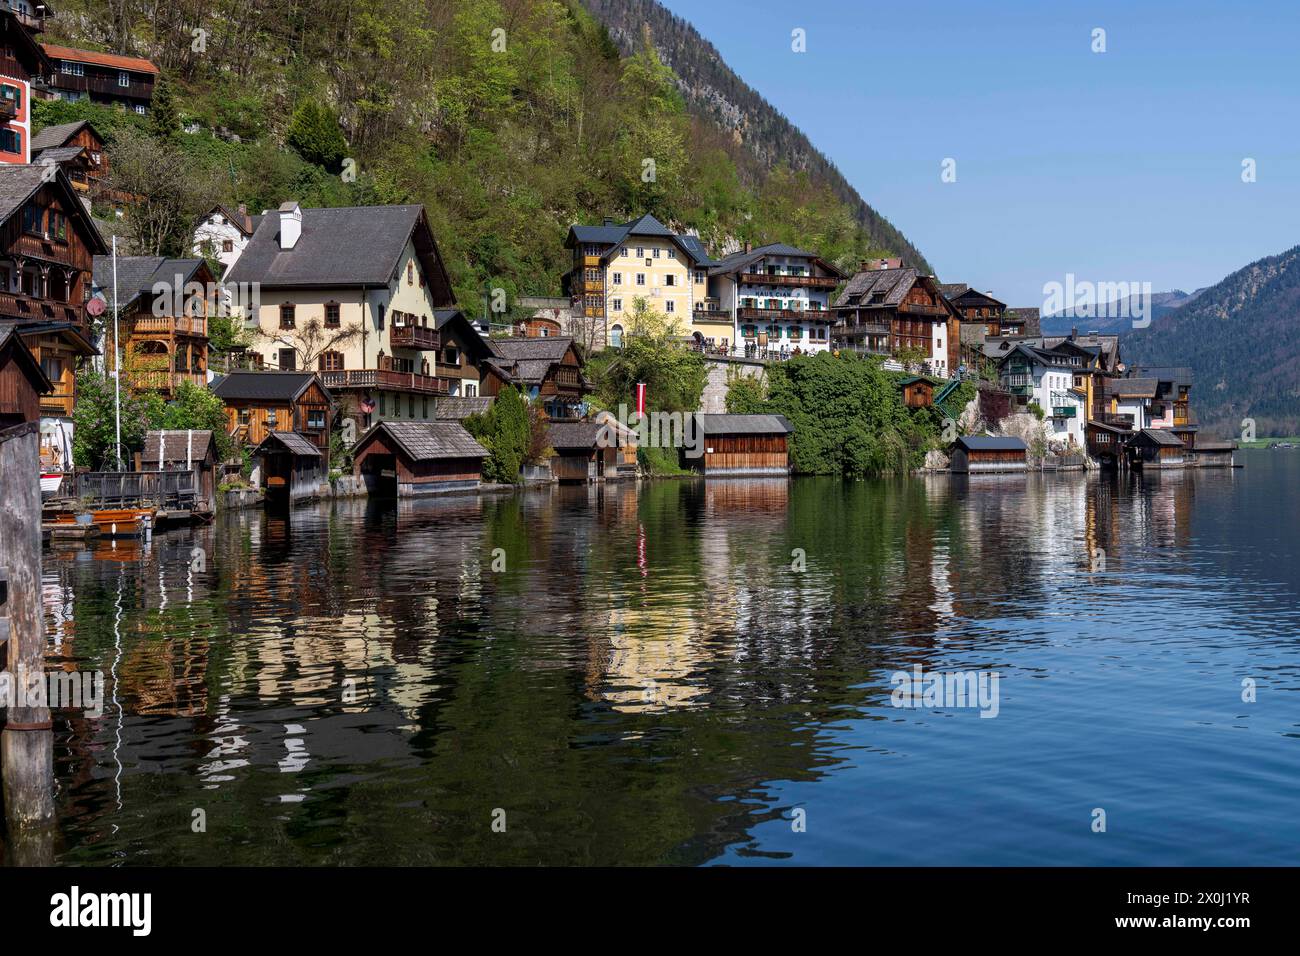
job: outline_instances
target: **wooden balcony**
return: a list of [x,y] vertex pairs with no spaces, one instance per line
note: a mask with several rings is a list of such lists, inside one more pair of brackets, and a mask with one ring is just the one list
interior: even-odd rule
[[40,414],[58,417],[72,417],[74,405],[74,392],[70,390],[58,391],[40,396],[39,405]]
[[390,328],[390,342],[393,347],[435,351],[441,348],[441,337],[439,332],[435,329],[422,326],[410,325],[395,325]]
[[18,114],[18,106],[15,101],[7,98],[0,98],[0,122],[7,122],[16,119]]
[[[86,65],[85,74],[80,76],[56,71],[49,79],[49,86],[53,89],[97,94],[102,97],[123,98],[146,101],[152,100],[154,85],[153,81],[141,82],[133,78],[127,85],[121,85],[118,78],[118,71],[110,68],[102,68],[107,72],[102,74],[93,72],[96,68]],[[130,74],[134,77],[142,74]]]
[[903,302],[898,307],[899,314],[906,314],[930,317],[945,318],[948,314],[946,310],[941,306],[934,306]]
[[71,322],[84,327],[87,323],[83,311],[83,306],[51,299],[31,296],[21,293],[0,292],[0,317],[8,317],[26,321],[40,321]]
[[769,285],[826,289],[834,289],[840,281],[832,277],[828,277],[808,275],[788,275],[757,273],[746,273],[740,275],[741,284],[758,285]]
[[583,311],[586,318],[600,318],[604,317],[604,311],[603,307],[586,307]]
[[604,290],[603,280],[598,279],[594,280],[590,279],[584,279],[581,283],[582,289],[587,292],[600,292]]
[[449,395],[449,381],[445,378],[381,369],[322,371],[318,374],[326,387],[332,389],[357,389],[395,391],[434,395]]
[[205,387],[207,383],[206,373],[162,370],[142,370],[129,373],[129,388],[133,391],[154,390],[167,394],[174,394],[182,383],[188,382],[199,387]]
[[739,320],[744,321],[790,320],[831,322],[834,314],[824,310],[798,310],[743,307],[738,309],[737,316]]
[[692,322],[715,324],[730,324],[733,320],[730,312],[720,309],[711,309],[697,308],[692,311]]
[[557,389],[568,391],[580,391],[582,387],[581,374],[577,368],[570,366],[561,366],[555,371],[554,380]]
[[200,337],[207,337],[207,319],[202,316],[157,316],[146,314],[137,316],[132,327],[135,335],[162,335],[166,336],[185,335]]

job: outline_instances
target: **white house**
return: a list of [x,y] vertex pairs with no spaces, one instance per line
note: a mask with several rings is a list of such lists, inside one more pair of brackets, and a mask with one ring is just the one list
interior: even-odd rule
[[1076,377],[1085,367],[1083,357],[1072,352],[1043,349],[1021,343],[1007,353],[998,366],[1002,386],[1008,389],[1022,407],[1035,404],[1042,409],[1050,441],[1084,447],[1087,415],[1086,389],[1076,386]]
[[250,216],[242,203],[235,213],[220,203],[207,213],[195,228],[192,245],[193,253],[197,256],[214,258],[222,264],[224,273],[236,262],[248,244],[263,216]]

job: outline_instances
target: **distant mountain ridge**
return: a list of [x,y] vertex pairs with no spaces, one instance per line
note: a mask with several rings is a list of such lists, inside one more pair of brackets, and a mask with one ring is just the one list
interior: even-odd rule
[[[1131,296],[1126,300],[1116,300],[1094,308],[1092,316],[1072,315],[1068,311],[1042,316],[1041,323],[1044,335],[1064,335],[1077,328],[1080,332],[1095,331],[1104,334],[1125,334],[1133,330],[1131,316],[1136,314],[1135,308],[1139,305],[1137,296]],[[1152,312],[1150,318],[1154,321],[1192,301],[1206,289],[1202,288],[1192,293],[1176,290],[1152,294],[1151,300]]]
[[1300,245],[1278,255],[1263,258],[1235,272],[1182,305],[1157,317],[1149,328],[1129,331],[1122,344],[1125,360],[1131,364],[1187,366],[1194,372],[1192,399],[1204,426],[1225,436],[1239,435],[1242,418],[1254,418],[1258,435],[1287,435],[1300,433]]
[[676,73],[689,109],[732,136],[762,169],[769,170],[782,163],[795,170],[806,170],[815,182],[824,182],[842,202],[850,205],[869,237],[927,274],[934,271],[924,256],[894,225],[867,204],[831,161],[812,145],[808,137],[729,68],[715,47],[687,22],[653,0],[581,0],[586,8],[602,23],[625,56],[641,47],[643,25],[648,26],[654,46],[662,60]]

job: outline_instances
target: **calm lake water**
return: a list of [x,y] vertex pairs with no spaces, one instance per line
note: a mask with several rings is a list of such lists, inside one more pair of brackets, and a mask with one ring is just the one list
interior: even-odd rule
[[[1300,452],[1242,452],[1245,469],[1127,476],[934,477],[863,483],[810,479],[545,489],[521,495],[410,503],[344,502],[275,515],[233,512],[208,528],[159,534],[152,542],[46,553],[44,586],[51,665],[107,672],[112,698],[102,718],[56,717],[57,860],[66,864],[1297,864],[1300,849],[1300,517],[1289,496],[1300,481]],[[890,675],[920,665],[927,671],[996,671],[999,711],[993,720],[968,707],[895,708]],[[1243,678],[1257,681],[1257,701],[1243,702]],[[1106,811],[1106,833],[1092,832],[1095,808]]]

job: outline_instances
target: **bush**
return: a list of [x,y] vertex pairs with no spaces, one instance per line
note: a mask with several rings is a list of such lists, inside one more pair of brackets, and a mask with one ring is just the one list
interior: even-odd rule
[[327,109],[315,101],[308,100],[301,103],[294,113],[286,141],[308,162],[333,170],[337,169],[347,149],[346,141],[336,120]]

